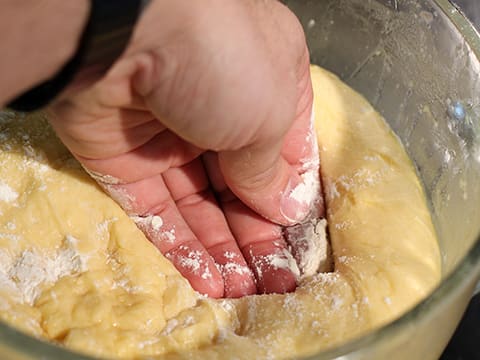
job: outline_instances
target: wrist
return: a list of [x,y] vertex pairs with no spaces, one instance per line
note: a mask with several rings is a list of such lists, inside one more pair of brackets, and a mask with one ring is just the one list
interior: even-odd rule
[[0,59],[0,104],[3,104],[28,88],[44,81],[53,76],[58,70],[75,52],[89,13],[89,0],[66,1],[62,0],[49,0],[47,1],[27,1],[9,2],[9,5],[2,8],[0,31],[0,42],[4,48],[8,49]]
[[32,111],[37,110],[49,104],[62,93],[67,94],[91,84],[100,78],[123,52],[130,38],[131,33],[142,5],[146,1],[136,0],[121,1],[113,0],[90,0],[90,8],[88,20],[76,45],[76,51],[62,67],[56,71],[55,75],[32,87],[9,103],[8,107],[20,111]]

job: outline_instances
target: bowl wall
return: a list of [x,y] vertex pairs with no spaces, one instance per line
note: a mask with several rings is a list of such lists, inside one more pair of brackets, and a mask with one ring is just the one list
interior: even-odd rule
[[443,279],[441,286],[428,299],[397,321],[364,338],[315,357],[319,359],[330,359],[342,355],[341,359],[437,359],[454,330],[467,304],[480,271],[480,185],[480,127],[479,36],[468,22],[447,0],[316,0],[290,0],[285,2],[299,17],[305,29],[311,54],[311,61],[332,71],[367,98],[384,116],[403,143],[412,159],[423,182],[442,251]]

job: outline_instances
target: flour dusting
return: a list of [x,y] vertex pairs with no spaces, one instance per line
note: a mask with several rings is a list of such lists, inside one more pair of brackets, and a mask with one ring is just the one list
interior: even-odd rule
[[230,274],[237,274],[241,275],[252,274],[252,273],[249,267],[244,265],[239,264],[234,262],[229,262],[225,264],[216,264],[216,265],[218,269],[221,273],[222,275],[226,276]]
[[320,170],[320,163],[317,138],[315,134],[314,124],[315,116],[314,112],[312,109],[310,121],[310,128],[305,140],[309,149],[313,150],[313,152],[307,155],[304,159],[300,159],[301,169],[300,168],[302,182],[293,189],[289,195],[293,199],[300,203],[307,204],[310,209],[310,213],[306,218],[315,218],[319,217],[321,208],[323,210],[323,198],[321,193]]
[[263,270],[267,268],[282,269],[288,269],[294,274],[297,279],[300,275],[300,271],[296,262],[290,252],[285,249],[281,249],[281,251],[271,254],[259,256],[255,256],[251,253],[252,259],[252,263],[259,278],[263,278]]
[[310,170],[306,172],[301,175],[302,181],[290,194],[290,197],[294,199],[300,203],[314,204],[318,197],[320,190],[320,183],[318,169],[314,170]]
[[146,216],[131,216],[131,219],[138,225],[136,226],[145,227],[145,226],[150,227],[155,231],[159,231],[163,225],[163,221],[161,217],[157,215],[150,215]]
[[284,235],[290,246],[290,250],[297,263],[301,273],[301,278],[309,277],[319,272],[326,272],[331,271],[331,253],[330,246],[327,239],[326,229],[327,223],[325,219],[312,219],[300,224],[285,228]]
[[172,244],[176,241],[176,234],[175,227],[166,225],[161,217],[157,215],[148,215],[144,216],[129,216],[151,241],[162,241],[167,243]]
[[191,273],[195,275],[200,277],[205,280],[211,279],[213,275],[208,262],[204,257],[202,252],[198,250],[190,250],[186,245],[181,245],[178,247],[178,251],[171,253],[166,253],[165,256],[180,270],[179,268],[186,270]]
[[[284,237],[289,245],[289,249],[296,261],[301,275],[300,279],[311,276],[319,272],[324,272],[331,271],[331,252],[327,237],[326,229],[327,223],[325,219],[320,219],[323,215],[323,199],[320,178],[320,161],[318,149],[318,144],[313,125],[315,116],[312,110],[311,121],[311,128],[307,136],[306,141],[314,150],[313,156],[305,159],[301,160],[303,173],[301,175],[303,182],[293,190],[290,196],[299,202],[308,203],[310,206],[310,211],[307,217],[302,223],[291,226],[284,229]],[[338,196],[338,192],[334,185],[328,189],[331,191],[330,197]]]
[[15,258],[5,250],[0,249],[0,288],[5,289],[9,292],[21,302],[26,304],[33,305],[40,294],[44,286],[53,284],[63,277],[80,273],[85,271],[85,265],[86,259],[76,251],[75,247],[76,239],[68,234],[63,243],[62,247],[55,252],[50,252],[33,248],[24,251]]
[[0,183],[0,201],[9,202],[15,201],[18,197],[18,193],[14,191],[11,187],[6,184],[2,183]]

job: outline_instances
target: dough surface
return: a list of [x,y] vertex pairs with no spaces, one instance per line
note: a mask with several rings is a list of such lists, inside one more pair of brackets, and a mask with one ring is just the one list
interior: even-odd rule
[[421,185],[405,151],[379,114],[361,97],[331,74],[314,66],[312,72],[315,96],[315,112],[329,231],[334,260],[334,272],[320,273],[303,280],[294,294],[251,296],[235,300],[209,300],[195,293],[169,262],[148,242],[132,221],[89,177],[61,144],[41,115],[22,116],[4,113],[0,119],[0,318],[32,335],[48,339],[80,352],[112,358],[219,359],[286,358],[310,354],[347,341],[396,318],[426,296],[440,280],[440,253]]

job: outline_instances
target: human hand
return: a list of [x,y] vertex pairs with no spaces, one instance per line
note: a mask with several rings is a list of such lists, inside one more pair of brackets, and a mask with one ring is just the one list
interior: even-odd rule
[[318,175],[318,156],[311,120],[312,93],[309,71],[309,59],[302,29],[294,16],[278,1],[193,0],[168,1],[156,0],[151,3],[140,20],[128,49],[103,79],[89,89],[57,101],[50,109],[52,125],[68,148],[99,183],[134,219],[147,236],[190,282],[195,290],[213,297],[237,297],[249,294],[292,291],[296,285],[296,278],[288,263],[293,260],[287,251],[281,225],[290,225],[301,221],[314,206],[320,214],[324,211],[321,198],[301,195],[304,184],[301,175],[307,172]]

